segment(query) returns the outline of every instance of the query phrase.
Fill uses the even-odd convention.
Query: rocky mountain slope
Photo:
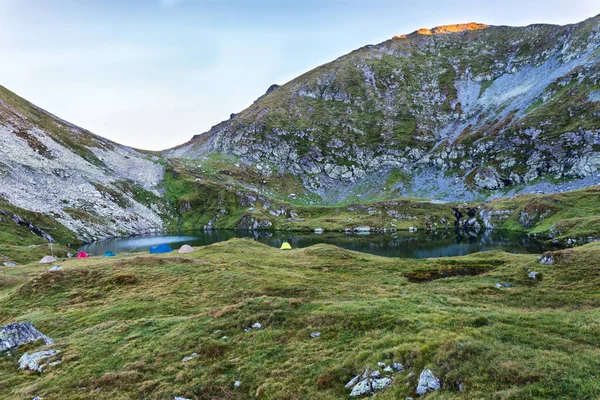
[[[366,46],[307,73],[280,87],[275,85],[247,109],[178,147],[164,153],[169,157],[199,161],[224,156],[234,158],[239,164],[254,168],[266,178],[290,173],[301,180],[305,189],[325,203],[336,203],[358,194],[368,199],[388,190],[391,197],[418,196],[449,200],[473,200],[523,192],[553,192],[597,184],[600,180],[600,16],[578,24],[565,26],[535,25],[520,28],[471,24],[424,29],[374,45]]]
[[[48,216],[59,224],[53,230],[74,232],[77,239],[89,240],[162,229],[165,210],[159,190],[159,185],[163,177],[163,167],[159,162],[159,157],[143,153],[107,140],[62,120],[31,104],[0,86],[0,212],[5,219],[14,221],[25,227],[32,212]],[[42,237],[46,234],[52,237],[52,230],[45,232],[35,232]]]

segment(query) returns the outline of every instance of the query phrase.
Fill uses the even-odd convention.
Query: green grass
[[[191,255],[135,256],[64,261],[62,273],[44,273],[47,267],[35,265],[3,270],[0,276],[0,324],[27,320],[57,341],[54,347],[61,350],[63,363],[40,375],[18,371],[17,359],[25,350],[34,351],[40,346],[30,345],[11,356],[0,356],[0,391],[6,399],[30,398],[37,394],[47,399],[126,399],[137,398],[170,399],[177,395],[195,399],[246,399],[255,397],[267,399],[335,399],[348,397],[344,384],[366,366],[375,367],[376,361],[401,361],[408,371],[398,374],[392,386],[377,396],[380,400],[413,397],[420,369],[431,368],[442,381],[442,390],[427,396],[432,399],[469,398],[528,399],[551,398],[598,398],[600,390],[596,372],[600,366],[598,270],[599,243],[554,253],[554,266],[539,266],[534,256],[494,252],[449,259],[413,260],[382,258],[323,245],[284,252],[248,240],[236,239],[201,248]],[[528,267],[543,273],[543,281],[532,281],[526,277]],[[257,321],[264,328],[246,333],[243,329]],[[195,352],[201,356],[185,364],[180,359]],[[514,287],[498,290],[493,284],[508,281]],[[445,278],[456,271],[468,271],[472,275]],[[320,330],[321,337],[313,340],[308,334]],[[232,387],[235,380],[243,382],[240,388]],[[457,391],[461,382],[465,393]]]

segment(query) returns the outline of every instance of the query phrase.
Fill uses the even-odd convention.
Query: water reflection
[[[80,250],[95,255],[103,255],[106,251],[125,252],[148,251],[151,246],[166,243],[176,250],[183,245],[202,246],[227,240],[234,237],[253,239],[271,246],[279,248],[284,241],[288,241],[294,248],[302,248],[321,243],[326,243],[356,251],[391,257],[414,258],[422,258],[456,256],[485,251],[500,250],[515,253],[541,253],[550,249],[547,245],[528,236],[512,232],[488,231],[480,235],[451,232],[426,233],[422,232],[413,233],[405,232],[361,234],[332,233],[326,232],[322,234],[290,232],[236,231],[201,231],[187,232],[183,235],[174,234],[150,235],[107,240],[83,246]]]

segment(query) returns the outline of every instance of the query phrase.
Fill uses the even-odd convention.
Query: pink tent
[[[77,255],[77,258],[88,258],[88,254],[82,251],[83,252],[79,252]]]

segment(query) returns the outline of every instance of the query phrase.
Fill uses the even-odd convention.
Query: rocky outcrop
[[[49,345],[53,343],[52,339],[35,329],[32,324],[28,322],[22,323],[11,323],[5,326],[0,329],[0,352],[3,351],[15,349],[24,344],[34,342],[38,340],[43,340],[46,345]]]
[[[233,119],[216,126],[208,132],[177,148],[166,152],[168,156],[194,159],[217,153],[233,155],[248,165],[272,165],[274,173],[288,172],[301,178],[306,189],[322,197],[325,202],[340,202],[356,189],[377,192],[390,185],[398,196],[423,196],[446,200],[474,200],[504,190],[555,192],[569,189],[553,182],[556,178],[569,181],[572,189],[600,182],[600,124],[594,114],[599,97],[595,88],[600,77],[600,16],[573,26],[536,25],[524,28],[496,27],[473,23],[440,27],[400,37],[351,53],[301,76],[276,89],[277,97],[264,96]]]
[[[26,227],[30,231],[36,235],[41,237],[47,241],[51,243],[55,242],[53,238],[39,227],[24,219],[18,215],[7,211],[0,208],[0,215],[4,215],[13,221],[17,224]]]

